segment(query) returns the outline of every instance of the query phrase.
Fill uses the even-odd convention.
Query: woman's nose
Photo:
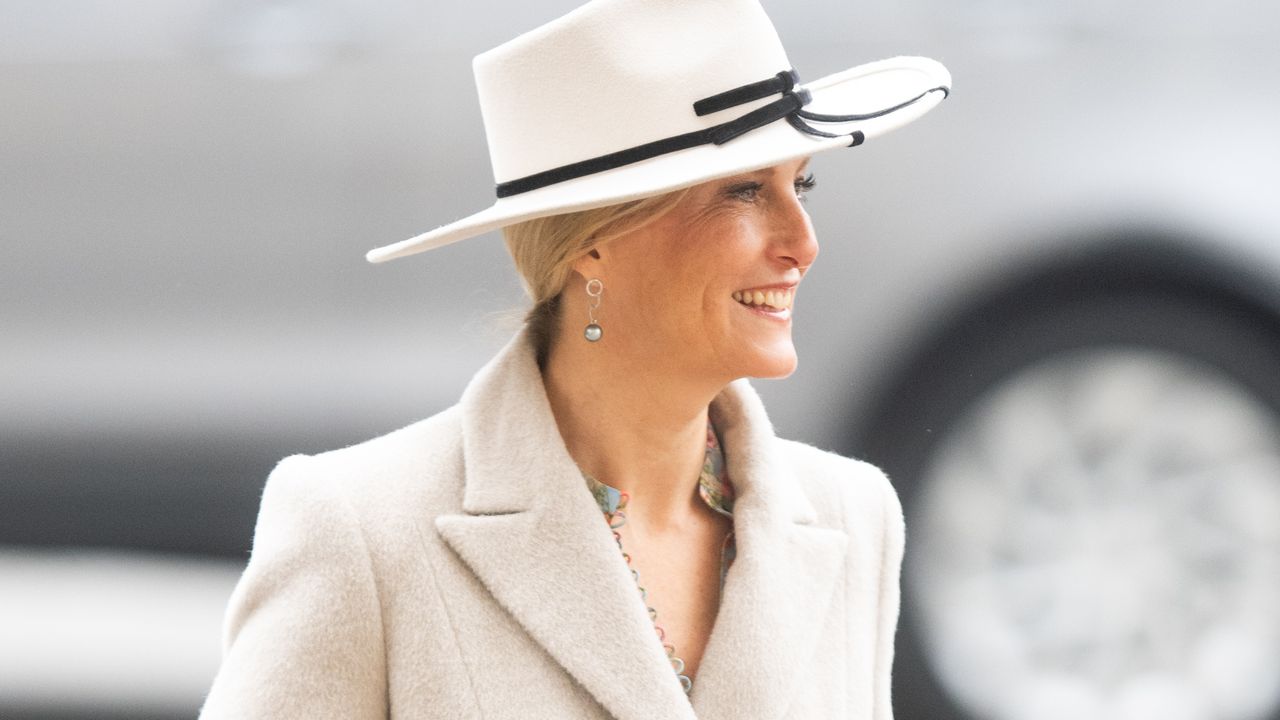
[[[805,271],[815,260],[819,250],[817,239],[808,214],[799,198],[783,203],[778,212],[779,216],[776,220],[775,233],[775,256],[779,261]]]

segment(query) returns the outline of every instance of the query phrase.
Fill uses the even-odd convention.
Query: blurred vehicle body
[[[891,472],[909,518],[895,701],[899,719],[1009,720],[1147,718],[1280,719],[1280,175],[1278,6],[1237,0],[1174,9],[1154,2],[765,2],[803,79],[894,54],[931,55],[953,71],[954,95],[925,119],[874,143],[814,159],[819,185],[809,205],[823,250],[797,301],[795,331],[802,367],[787,381],[757,382],[780,434],[873,460]],[[467,379],[506,340],[523,299],[501,242],[493,235],[375,268],[362,254],[488,205],[491,181],[469,58],[576,5],[576,0],[456,5],[414,2],[52,1],[0,7],[0,247],[0,601],[21,610],[0,623],[0,717],[190,717],[216,667],[218,615],[249,547],[261,484],[277,458],[349,445],[452,405]],[[150,622],[168,601],[200,610]]]

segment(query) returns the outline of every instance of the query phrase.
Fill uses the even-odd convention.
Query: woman
[[[802,197],[813,184],[807,161],[816,151],[858,143],[916,118],[946,95],[947,72],[931,60],[903,58],[866,65],[801,86],[757,0],[598,0],[477,58],[475,68],[500,198],[489,210],[369,254],[374,262],[401,257],[500,227],[535,305],[524,328],[469,384],[458,406],[353,448],[283,460],[267,481],[250,562],[227,611],[224,663],[202,712],[207,718],[886,718],[904,528],[896,497],[883,475],[871,466],[776,437],[747,377],[785,377],[796,367],[790,316],[801,280],[819,252]]]

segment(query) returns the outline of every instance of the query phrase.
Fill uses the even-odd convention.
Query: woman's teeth
[[[774,290],[758,291],[735,291],[732,296],[735,300],[748,306],[763,306],[778,310],[791,308],[794,297],[794,290]]]

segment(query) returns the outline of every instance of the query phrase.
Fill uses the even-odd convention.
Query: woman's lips
[[[768,308],[765,306],[741,305],[747,311],[754,314],[771,319],[785,321],[791,318],[791,308],[777,309]]]

